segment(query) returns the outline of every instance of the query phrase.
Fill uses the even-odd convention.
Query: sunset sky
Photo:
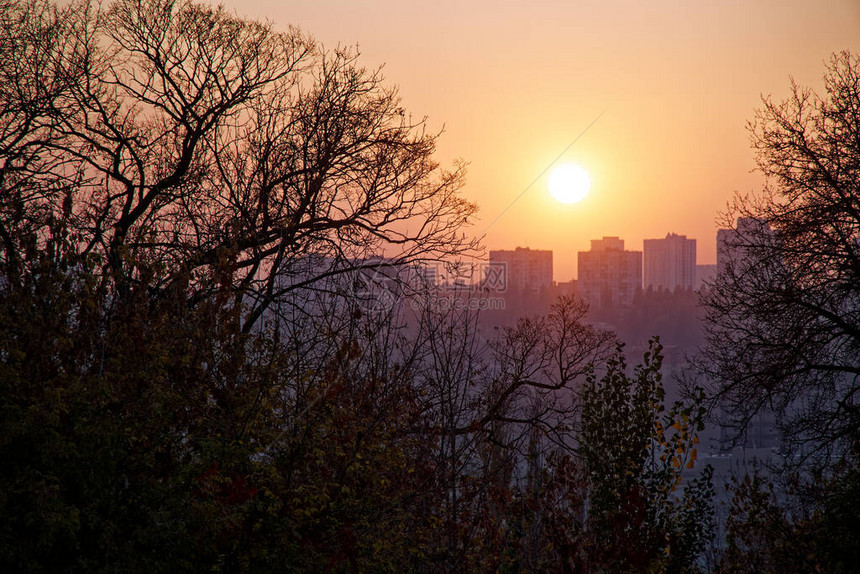
[[[472,1],[438,0],[434,2],[317,0],[227,0],[225,6],[243,16],[298,26],[328,46],[358,44],[366,67],[383,65],[388,83],[399,86],[405,108],[416,116],[428,116],[430,127],[444,130],[436,157],[445,165],[460,157],[470,164],[465,196],[481,205],[474,233],[482,233],[589,123],[606,112],[560,160],[578,163],[590,171],[592,190],[584,201],[566,206],[548,194],[545,175],[486,231],[485,247],[510,250],[518,246],[553,250],[556,281],[574,278],[576,251],[589,249],[589,240],[606,235],[622,236],[628,249],[642,250],[642,240],[674,232],[698,239],[698,263],[714,263],[717,216],[736,191],[752,191],[762,186],[754,167],[746,126],[765,93],[781,99],[788,94],[791,75],[800,84],[820,89],[825,62],[832,52],[845,49],[860,53],[860,0],[702,0]]]

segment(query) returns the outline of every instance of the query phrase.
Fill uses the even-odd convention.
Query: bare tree
[[[758,196],[738,197],[727,214],[729,224],[736,218],[748,218],[724,246],[733,256],[714,282],[705,300],[707,345],[699,366],[712,383],[711,394],[732,416],[741,429],[757,412],[767,408],[776,412],[789,445],[797,446],[796,455],[826,465],[860,447],[860,290],[860,59],[845,51],[831,57],[825,79],[826,94],[820,96],[793,83],[791,97],[782,103],[766,98],[750,128],[760,170],[767,178],[767,186]]]
[[[37,246],[37,233],[45,240],[55,235],[57,215],[68,212],[70,206],[64,200],[72,186],[76,184],[79,167],[67,158],[59,157],[53,151],[62,139],[58,124],[62,115],[67,111],[71,95],[70,86],[81,78],[69,74],[61,62],[75,61],[73,10],[56,7],[43,0],[28,0],[21,2],[3,0],[0,4],[0,126],[0,258],[4,279],[17,283],[27,253],[33,253]]]
[[[457,194],[463,182],[462,165],[445,172],[432,159],[437,135],[426,132],[425,120],[414,120],[401,108],[396,90],[384,86],[380,72],[361,67],[354,49],[325,50],[296,29],[278,32],[269,25],[240,19],[220,9],[174,0],[116,0],[105,9],[77,2],[62,11],[46,1],[33,0],[6,12],[15,41],[4,45],[2,75],[15,81],[2,91],[4,139],[0,157],[3,167],[2,192],[7,199],[22,181],[40,191],[17,201],[60,222],[67,253],[102,266],[104,278],[122,291],[132,290],[144,276],[153,278],[157,289],[180,283],[190,284],[199,297],[226,287],[238,293],[236,301],[248,306],[247,325],[254,324],[271,301],[296,285],[277,279],[299,258],[311,254],[355,262],[377,253],[393,264],[465,253],[475,246],[461,231],[476,209]],[[5,241],[2,256],[9,273],[20,246]],[[30,52],[38,56],[31,66],[21,66]],[[51,234],[42,226],[38,235],[43,243]]]

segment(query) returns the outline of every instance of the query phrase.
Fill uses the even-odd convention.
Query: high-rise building
[[[504,269],[507,292],[513,294],[525,294],[536,295],[552,285],[553,275],[553,253],[549,250],[532,250],[528,248],[518,247],[514,250],[490,250],[489,255],[490,265],[504,265]]]
[[[696,278],[696,240],[687,238],[686,236],[670,233],[663,239],[645,239],[643,243],[643,262],[644,288],[663,289],[673,291],[678,287],[691,289],[695,286]]]
[[[769,224],[754,218],[738,218],[734,229],[719,229],[717,235],[717,253],[716,280],[720,282],[720,276],[726,273],[731,265],[733,274],[744,275],[745,267],[755,264],[755,247],[768,243],[773,237]],[[770,448],[778,446],[780,438],[777,428],[777,415],[767,407],[764,407],[748,421],[740,440],[728,441],[726,437],[735,437],[737,429],[731,424],[720,424],[720,450],[727,453],[733,441],[746,448]]]
[[[707,284],[710,285],[716,275],[717,269],[717,264],[696,264],[696,278],[695,289],[699,290]]]
[[[736,228],[732,229],[719,229],[717,235],[717,275],[725,272],[728,265],[740,263],[747,255],[747,250],[768,237],[769,225],[753,218],[738,218]]]
[[[578,252],[578,287],[583,298],[594,308],[607,308],[630,305],[637,290],[641,289],[642,277],[642,251],[624,251],[624,241],[617,237],[604,237],[600,240],[591,240],[591,250],[586,252]]]

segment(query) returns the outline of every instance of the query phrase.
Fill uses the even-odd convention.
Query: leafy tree
[[[641,362],[629,376],[621,348],[607,364],[603,376],[590,375],[583,392],[582,428],[580,442],[588,487],[584,533],[585,551],[580,559],[586,569],[607,569],[611,571],[695,571],[697,558],[712,535],[712,500],[711,469],[707,466],[699,478],[691,478],[680,491],[683,470],[693,468],[697,457],[698,432],[704,429],[705,410],[700,404],[676,402],[667,412],[664,406],[665,393],[661,379],[661,346],[654,339]]]
[[[820,479],[821,483],[813,485],[795,480],[786,487],[786,481],[766,478],[758,474],[748,475],[736,481],[732,487],[733,494],[726,526],[726,546],[716,566],[719,572],[748,572],[752,570],[764,572],[802,571],[807,572],[855,572],[859,560],[856,538],[858,523],[856,504],[858,489],[858,471],[854,469],[844,469],[833,478]]]
[[[813,523],[807,515],[789,511],[775,491],[773,484],[756,474],[745,476],[733,485],[733,495],[726,526],[727,532],[726,547],[718,565],[718,572],[771,572],[802,571],[807,572],[824,571],[822,563],[818,562]]]
[[[397,570],[426,558],[431,536],[425,517],[440,503],[430,456],[436,435],[425,432],[424,409],[410,362],[403,363],[390,340],[404,342],[390,322],[349,313],[327,333],[319,324],[308,344],[317,362],[310,365],[295,359],[296,341],[273,329],[243,333],[241,311],[231,305],[233,290],[189,308],[186,291],[152,299],[142,290],[120,302],[110,302],[101,290],[99,270],[58,271],[54,262],[45,257],[38,273],[27,277],[25,285],[6,288],[0,301],[0,405],[2,412],[0,491],[0,566],[8,571],[76,570],[169,571],[298,569],[308,571],[355,569]]]
[[[514,481],[507,501],[506,532],[502,540],[505,553],[495,567],[513,571],[610,572],[647,571],[684,572],[699,571],[699,560],[713,534],[713,491],[710,466],[698,476],[693,475],[698,433],[705,413],[700,405],[677,403],[666,411],[660,373],[661,349],[655,341],[641,363],[628,375],[621,349],[605,363],[599,362],[582,386],[575,390],[577,403],[581,408],[572,440],[563,446],[541,438],[540,427],[533,427],[528,449],[521,465],[527,469],[521,481]]]
[[[5,290],[0,306],[2,353],[0,376],[3,417],[2,523],[0,562],[10,571],[88,569],[187,570],[190,564],[210,564],[218,559],[213,544],[188,545],[205,529],[224,535],[243,519],[244,505],[234,503],[219,521],[193,493],[195,477],[217,461],[240,482],[247,482],[249,467],[230,455],[230,445],[243,441],[235,420],[246,414],[254,382],[233,395],[230,404],[215,408],[217,391],[236,384],[236,359],[245,353],[242,346],[227,346],[235,320],[229,313],[185,314],[175,299],[152,307],[148,298],[135,298],[114,311],[111,322],[105,322],[102,310],[109,306],[94,277],[78,267],[73,273],[58,272],[51,261],[42,261],[40,274],[28,278],[22,288]],[[232,351],[234,361],[212,362],[212,350]]]

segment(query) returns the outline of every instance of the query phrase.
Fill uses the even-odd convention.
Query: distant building
[[[438,270],[437,265],[414,264],[411,269],[410,281],[416,286],[419,287],[431,288],[436,286],[438,282]]]
[[[717,270],[717,264],[706,264],[702,265],[696,264],[696,274],[695,289],[698,290],[702,288],[706,283],[710,283],[715,278]]]
[[[637,290],[641,289],[642,279],[642,251],[624,251],[624,241],[617,237],[604,237],[600,240],[591,240],[591,250],[586,252],[578,252],[578,287],[582,298],[594,308],[602,309],[630,305]]]
[[[561,282],[557,282],[556,287],[556,291],[559,296],[573,296],[578,295],[579,291],[577,281],[572,279],[571,281]]]
[[[673,291],[677,288],[691,289],[695,286],[696,270],[696,240],[687,238],[686,236],[669,233],[662,239],[644,239],[643,244],[643,272],[644,280],[643,284],[644,288],[662,289]]]
[[[736,228],[732,229],[719,229],[717,235],[717,274],[724,273],[729,264],[741,261],[746,255],[745,251],[753,245],[761,242],[766,236],[760,232],[769,228],[768,224],[752,218],[738,218]]]
[[[737,423],[725,418],[725,413],[719,409],[715,414],[718,421],[719,436],[717,446],[718,452],[723,453],[731,452],[735,447],[741,447],[747,449],[755,449],[774,448],[780,445],[781,439],[778,428],[778,417],[771,409],[763,408],[749,419],[745,424],[743,431],[739,432],[737,428]]]
[[[753,218],[738,218],[735,229],[719,229],[717,235],[717,257],[716,272],[717,276],[725,273],[730,266],[734,268],[735,273],[744,274],[744,268],[755,264],[754,260],[749,258],[751,252],[758,246],[766,245],[773,237],[768,223]],[[772,448],[778,446],[780,439],[777,427],[777,417],[773,411],[765,407],[749,420],[740,439],[733,441],[746,448]],[[720,444],[721,452],[726,452],[733,444],[727,437],[734,437],[736,429],[732,425],[720,424]]]
[[[528,248],[518,247],[514,250],[490,250],[489,255],[490,266],[504,265],[507,292],[511,294],[521,294],[536,295],[553,285],[553,253],[549,250],[532,250]]]

